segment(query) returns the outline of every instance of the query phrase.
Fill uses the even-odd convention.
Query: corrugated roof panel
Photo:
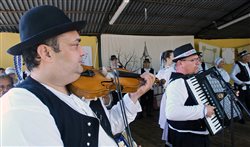
[[[197,32],[201,32],[205,35],[197,34],[203,37],[208,35],[212,36],[226,36],[230,35],[229,33],[246,36],[248,30],[241,32],[237,31],[241,28],[249,28],[243,26],[248,26],[247,24],[241,23],[234,24],[233,27],[229,27],[222,31],[218,31],[215,27],[211,27],[213,21],[217,21],[217,24],[222,24],[234,18],[236,18],[244,14],[249,13],[250,1],[246,0],[239,0],[231,1],[221,0],[203,1],[187,0],[183,1],[177,0],[131,0],[127,6],[116,21],[114,25],[108,25],[108,22],[123,0],[116,1],[118,0],[1,0],[0,11],[0,24],[1,22],[0,31],[17,31],[17,27],[19,20],[23,13],[32,8],[41,5],[55,5],[64,11],[73,21],[84,20],[88,21],[86,28],[83,29],[82,33],[97,34],[103,32],[120,34],[124,33],[131,34],[160,34],[164,35],[171,34],[192,34],[196,35]],[[147,8],[147,18],[145,21],[145,8]],[[235,13],[235,9],[239,9]],[[231,29],[235,29],[233,33]],[[205,33],[208,31],[213,33]]]

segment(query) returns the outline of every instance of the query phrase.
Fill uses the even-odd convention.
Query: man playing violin
[[[30,76],[25,79],[25,81],[8,91],[0,100],[1,108],[1,145],[6,146],[65,146],[69,147],[88,146],[117,146],[117,143],[113,140],[113,135],[122,132],[125,127],[121,115],[120,105],[113,106],[111,110],[107,110],[103,104],[102,98],[95,100],[81,99],[69,91],[66,86],[79,78],[82,71],[81,59],[84,54],[80,46],[80,37],[77,31],[84,27],[86,21],[73,22],[58,8],[51,6],[42,6],[31,9],[21,17],[19,28],[20,32],[21,42],[8,50],[8,53],[15,55],[22,55],[27,67],[30,72]],[[147,73],[140,76],[147,81],[136,92],[124,95],[125,110],[127,115],[128,122],[134,121],[137,113],[142,110],[137,99],[149,90],[153,84],[155,77],[151,74]]]

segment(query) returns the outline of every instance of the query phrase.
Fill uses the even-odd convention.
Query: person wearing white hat
[[[16,68],[11,67],[7,67],[5,71],[5,74],[9,75],[12,74],[16,74],[15,69]]]
[[[22,55],[26,66],[31,73],[25,80],[15,87],[11,89],[1,97],[0,104],[2,107],[0,116],[1,120],[1,124],[0,137],[2,146],[46,146],[85,147],[90,146],[94,147],[101,146],[118,146],[113,135],[123,132],[126,126],[124,121],[131,122],[134,120],[137,114],[141,109],[138,99],[151,88],[155,80],[154,75],[147,73],[140,76],[145,80],[145,84],[140,86],[136,92],[126,94],[123,98],[125,106],[123,108],[128,117],[126,121],[121,114],[120,103],[108,110],[104,105],[102,97],[98,98],[87,99],[82,95],[74,93],[69,90],[67,86],[78,79],[83,71],[82,62],[82,57],[84,53],[80,45],[81,38],[79,32],[85,25],[85,21],[72,22],[64,12],[58,8],[53,6],[46,5],[33,8],[24,14],[21,18],[19,27],[21,42],[6,51],[12,55]],[[96,85],[89,85],[89,90]]]
[[[230,81],[230,77],[226,70],[223,69],[223,68],[225,64],[225,62],[223,58],[219,57],[217,57],[214,62],[214,64],[216,68],[217,69],[224,80],[225,82],[229,83]]]
[[[236,61],[232,69],[232,71],[230,75],[232,80],[234,81],[234,85],[237,90],[239,90],[239,98],[243,103],[244,101],[249,111],[250,109],[250,62],[250,53],[245,50],[243,50],[238,54],[239,60],[240,61]]]
[[[5,74],[10,76],[13,80],[14,85],[16,85],[18,82],[16,75],[16,71],[15,68],[11,67],[7,67],[5,71]]]

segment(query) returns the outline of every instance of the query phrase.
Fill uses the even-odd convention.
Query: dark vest
[[[235,63],[236,65],[237,63],[240,69],[240,71],[236,76],[239,80],[244,81],[249,81],[250,80],[250,76],[247,70],[242,64],[237,61]],[[241,89],[241,85],[237,85],[239,84],[234,83],[236,88],[237,88]],[[250,69],[250,64],[248,64],[248,65]]]
[[[249,81],[250,79],[250,74],[249,76],[250,73],[248,73],[247,69],[241,64],[237,61],[234,63],[238,64],[238,65],[240,69],[240,73],[239,73],[235,76],[242,81]],[[248,63],[248,65],[250,69],[250,65]]]
[[[168,120],[167,120],[170,125],[176,129],[180,130],[184,130],[199,131],[204,131],[206,130],[206,126],[204,120],[202,119],[199,119],[195,120],[180,121]],[[188,97],[184,105],[185,106],[190,106],[197,105],[197,103],[190,90],[190,89],[187,88],[188,92]],[[180,78],[187,79],[187,76],[184,75],[180,73],[172,73],[170,78],[171,80],[171,82],[175,80]],[[185,80],[186,87],[188,87],[186,82]],[[177,109],[176,111],[178,111]]]
[[[73,109],[61,100],[55,95],[45,87],[35,80],[30,77],[26,77],[28,78],[23,82],[16,87],[19,87],[24,88],[28,90],[37,96],[48,108],[50,112],[54,119],[58,129],[61,135],[61,138],[63,142],[65,147],[83,147],[88,146],[97,147],[98,145],[99,122],[100,121],[96,118],[91,117],[83,115],[79,113]],[[106,133],[110,134],[111,130]],[[106,131],[105,127],[104,130]],[[97,102],[98,103],[101,101]]]
[[[206,69],[206,67],[205,62],[203,62],[201,63],[202,71],[205,71]]]
[[[149,72],[153,74],[154,74],[154,69],[152,68],[150,68]],[[141,68],[141,73],[142,75],[145,71],[144,68]]]

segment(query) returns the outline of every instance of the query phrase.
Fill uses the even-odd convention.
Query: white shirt
[[[167,85],[168,85],[170,77],[172,72],[175,72],[174,64],[172,64],[172,65],[165,68],[159,70],[156,76],[159,80],[163,79],[167,80],[166,81],[164,85],[164,87],[165,89]]]
[[[146,73],[150,73],[150,69],[152,68],[143,68]],[[138,74],[142,74],[141,71],[141,69],[139,69],[138,72]],[[155,74],[155,70],[154,73],[151,74]],[[154,70],[153,67],[152,69]]]
[[[184,106],[185,103],[188,97],[188,92],[186,86],[184,82],[184,79],[176,79],[169,84],[166,90],[167,99],[166,102],[166,108],[165,112],[166,112],[167,119],[175,121],[198,120],[196,119],[199,119],[204,118],[204,114],[203,109],[204,109],[204,105]],[[170,124],[169,127],[179,132],[189,132],[197,134],[208,134],[208,131],[200,131],[182,130],[178,130],[173,127]]]
[[[224,80],[225,82],[229,83],[230,79],[230,77],[228,73],[222,68],[215,67],[217,68],[215,69],[217,69]]]
[[[241,71],[238,64],[234,64],[233,69],[232,67],[232,71],[230,75],[231,79],[237,84],[239,85],[243,84],[243,81],[239,80],[236,76],[237,74],[241,72]],[[247,69],[249,75],[250,75],[250,71],[249,67],[247,63],[243,63],[239,61],[239,63]],[[245,82],[248,84],[250,84],[250,81]]]
[[[167,120],[165,111],[166,107],[166,97],[167,99],[165,92],[162,96],[161,103],[160,102],[160,106],[159,121],[158,122],[161,128],[164,129],[166,125],[166,122]],[[159,80],[164,79],[166,81],[164,85],[164,89],[166,88],[169,82],[170,77],[172,72],[175,72],[174,66],[168,66],[168,67],[161,69],[156,76]]]
[[[63,143],[61,139],[59,130],[58,130],[54,119],[50,113],[48,107],[41,102],[34,94],[25,89],[19,88],[13,88],[6,93],[6,94],[2,96],[0,100],[1,112],[1,132],[0,136],[1,140],[1,146],[63,146]],[[90,100],[84,99],[80,99],[74,95],[66,95],[52,88],[44,85],[63,101],[73,109],[84,115],[95,117],[95,115],[89,106]],[[110,110],[107,110],[103,104],[104,109],[111,124],[112,132],[114,134],[122,132],[125,129],[122,119],[121,111],[119,105],[119,103]],[[142,111],[138,100],[135,105],[128,95],[124,95],[124,100],[127,117],[129,123],[135,119],[137,112]],[[108,136],[100,124],[99,129],[99,146],[117,146],[114,140]]]

